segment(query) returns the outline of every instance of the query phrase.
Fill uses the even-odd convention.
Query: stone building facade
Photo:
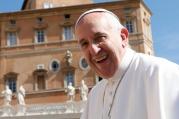
[[[129,41],[130,47],[138,52],[142,52],[150,55],[154,55],[153,48],[150,18],[152,14],[148,7],[146,5],[143,0],[122,0],[100,3],[95,3],[90,0],[38,0],[24,0],[22,8],[20,11],[7,13],[0,13],[0,92],[4,90],[6,84],[8,85],[13,92],[13,98],[12,105],[17,105],[16,93],[21,85],[26,89],[26,104],[53,103],[57,103],[67,101],[66,88],[70,81],[76,89],[76,95],[75,100],[80,100],[79,92],[79,88],[81,80],[85,80],[85,82],[91,89],[101,78],[96,75],[89,67],[81,53],[74,35],[74,26],[75,22],[81,13],[92,8],[104,8],[112,11],[117,15],[118,15],[123,25],[127,27],[130,33],[129,36]],[[70,51],[72,57],[68,57],[67,51]],[[0,96],[0,106],[3,102],[3,98]],[[71,59],[71,63],[67,62]]]

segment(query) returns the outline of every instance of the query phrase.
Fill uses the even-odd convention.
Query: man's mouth
[[[107,55],[108,54],[105,53],[101,54],[101,55],[94,58],[93,59],[95,62],[100,63],[106,60],[107,59]]]

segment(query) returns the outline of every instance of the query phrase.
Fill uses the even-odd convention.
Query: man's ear
[[[124,48],[128,43],[128,36],[129,34],[127,29],[126,28],[122,28],[121,31],[121,36],[123,44],[122,44]]]
[[[128,30],[126,28],[122,28],[121,31],[121,36],[122,40],[128,39],[128,34],[129,36]]]

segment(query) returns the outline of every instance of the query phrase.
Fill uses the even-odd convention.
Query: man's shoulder
[[[137,64],[141,65],[139,66],[142,67],[147,70],[153,69],[157,69],[157,70],[161,69],[165,70],[163,69],[171,69],[169,68],[174,69],[172,68],[177,69],[179,69],[179,65],[174,63],[175,62],[172,62],[166,59],[161,57],[153,56],[141,53],[137,53],[136,60],[136,61],[140,62]]]

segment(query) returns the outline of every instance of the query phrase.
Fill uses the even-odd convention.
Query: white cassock
[[[87,104],[85,110],[82,115],[80,119],[179,119],[179,66],[176,64],[164,59],[146,55],[144,54],[137,53],[127,48],[127,51],[122,61],[121,65],[119,69],[112,78],[108,80],[104,79],[95,86],[91,91],[89,95]]]

